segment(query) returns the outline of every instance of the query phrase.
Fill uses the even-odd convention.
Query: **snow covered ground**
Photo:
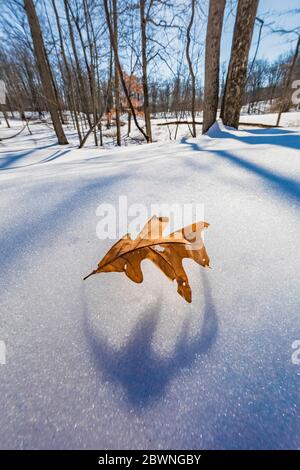
[[[277,129],[250,128],[234,131],[214,127],[208,137],[186,138],[182,129],[178,140],[110,150],[90,148],[79,150],[73,145],[58,147],[49,129],[37,125],[32,136],[22,133],[14,139],[0,142],[0,225],[1,229],[0,262],[1,315],[0,338],[6,345],[6,365],[0,365],[0,448],[198,449],[300,448],[300,366],[292,363],[292,343],[300,337],[299,319],[300,309],[299,279],[300,275],[300,128],[300,113],[283,115],[283,123],[290,121],[294,127]],[[176,288],[149,261],[143,264],[144,282],[138,286],[119,273],[94,276],[83,282],[82,278],[93,268],[111,245],[110,241],[100,241],[96,236],[96,208],[102,202],[117,204],[119,195],[127,195],[129,203],[204,203],[205,219],[211,224],[204,238],[213,269],[205,270],[193,262],[185,261],[193,293],[193,304],[187,304],[176,292]],[[1,126],[0,135],[9,133]]]

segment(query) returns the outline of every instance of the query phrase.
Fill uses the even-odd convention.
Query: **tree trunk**
[[[114,82],[115,90],[115,111],[117,136],[117,145],[121,147],[121,139],[120,116],[120,90],[119,77],[117,65],[116,61],[116,57],[114,57],[114,72],[115,78]],[[113,29],[114,39],[117,49],[118,47],[118,16],[117,0],[113,0],[112,4],[113,8]]]
[[[89,128],[93,127],[92,126],[89,110],[89,101],[87,96],[85,83],[77,51],[73,27],[71,22],[70,11],[70,5],[68,0],[64,0],[64,7],[68,26],[72,50],[76,66],[76,77],[78,77],[78,85],[79,85],[78,89],[79,101],[84,112],[85,113],[84,120],[88,119]]]
[[[196,138],[196,134],[195,111],[195,104],[196,94],[195,75],[190,54],[191,30],[193,24],[195,12],[195,0],[191,0],[191,15],[187,30],[186,56],[187,60],[192,83],[192,97],[191,104],[192,126],[192,136]]]
[[[97,113],[97,102],[96,79],[96,71],[95,54],[96,44],[95,42],[93,25],[91,20],[91,16],[89,12],[89,7],[86,0],[83,0],[83,7],[85,19],[85,23],[88,46],[87,48],[84,42],[81,27],[76,17],[76,22],[75,22],[78,32],[83,51],[87,72],[88,75],[92,109],[93,117],[94,139],[95,145],[98,146],[97,129],[98,116]],[[90,64],[88,61],[87,50],[89,50],[89,54]]]
[[[11,127],[9,122],[7,113],[5,109],[4,108],[4,104],[2,107],[2,111],[4,119],[8,128],[10,128]],[[0,111],[1,109],[1,104],[0,106]]]
[[[110,41],[114,52],[117,67],[120,79],[125,95],[133,117],[133,119],[137,128],[141,133],[147,142],[149,142],[149,137],[143,129],[138,122],[136,113],[126,84],[124,76],[119,58],[118,49],[114,41],[113,28],[111,23],[108,5],[108,0],[103,0],[103,4],[105,13],[106,20],[109,32]]]
[[[226,0],[210,0],[208,22],[206,38],[205,65],[205,83],[204,98],[203,121],[202,134],[206,133],[216,120],[218,104],[219,86],[220,47],[224,12]]]
[[[242,104],[242,100],[246,81],[247,67],[249,53],[254,25],[258,3],[258,0],[238,0],[237,13],[234,30],[230,60],[225,88],[223,114],[223,120],[224,124],[238,129],[240,112]]]
[[[52,4],[56,20],[58,33],[59,33],[59,37],[61,52],[63,59],[64,65],[67,75],[67,82],[70,89],[69,93],[71,106],[73,109],[73,114],[71,110],[72,121],[75,121],[73,125],[75,124],[77,131],[80,144],[82,143],[82,139],[79,122],[77,113],[75,95],[73,87],[72,79],[72,75],[70,69],[66,55],[65,50],[62,32],[60,20],[58,12],[56,5],[55,0],[52,0]]]
[[[128,138],[130,136],[131,128],[131,114],[129,110],[128,115],[128,129],[127,134]]]
[[[39,22],[35,9],[35,7],[32,0],[24,0],[24,5],[27,15],[32,37],[35,54],[38,68],[44,91],[54,128],[59,144],[63,145],[68,143],[60,120],[59,113],[57,108],[55,92],[51,75],[51,70],[48,64],[47,58]]]
[[[141,26],[142,48],[142,79],[144,100],[143,105],[145,119],[146,131],[148,138],[148,142],[152,142],[152,134],[150,114],[149,99],[148,83],[147,70],[147,44],[146,29],[147,19],[145,16],[145,0],[140,0],[140,22]]]

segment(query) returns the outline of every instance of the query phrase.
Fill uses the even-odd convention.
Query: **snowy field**
[[[157,143],[116,149],[76,148],[75,143],[62,147],[57,146],[50,129],[42,125],[32,126],[33,137],[24,132],[14,139],[0,142],[1,305],[0,340],[6,343],[6,365],[0,365],[0,401],[1,415],[0,448],[68,449],[81,448],[116,449],[272,449],[300,448],[300,366],[292,363],[292,343],[299,338],[300,295],[299,290],[300,266],[300,113],[289,113],[283,116],[284,128],[268,129],[246,127],[237,132],[214,126],[209,135],[189,139],[183,125],[176,141],[167,142],[167,129],[157,126],[154,133]],[[129,203],[203,203],[209,227],[205,235],[205,242],[211,261],[212,270],[205,270],[193,262],[185,261],[193,293],[193,303],[188,305],[176,292],[176,287],[148,261],[143,264],[144,282],[138,286],[121,274],[103,274],[82,280],[97,264],[112,243],[96,238],[96,208],[101,202],[117,204],[119,195],[127,195]],[[6,130],[2,123],[0,137],[14,133],[17,129]],[[252,116],[254,122],[262,122],[263,116]],[[270,122],[273,116],[267,115],[264,122]]]

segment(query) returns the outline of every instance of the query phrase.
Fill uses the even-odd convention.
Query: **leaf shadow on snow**
[[[236,166],[246,170],[258,177],[267,182],[270,186],[280,198],[284,196],[289,199],[295,200],[300,200],[300,188],[299,181],[282,175],[263,166],[259,165],[248,159],[244,159],[226,150],[219,149],[215,150],[211,149],[205,150],[197,141],[184,138],[182,138],[180,143],[190,146],[191,149],[197,152],[206,151],[231,163]],[[291,131],[288,133],[277,135],[278,134],[270,135],[264,134],[249,136],[238,136],[229,132],[221,131],[220,129],[218,137],[234,139],[247,144],[261,145],[266,144],[274,146],[278,145],[289,148],[298,149],[300,148],[300,139],[299,134],[295,134]],[[269,128],[266,132],[270,132]]]
[[[218,318],[211,292],[211,288],[206,276],[202,274],[202,278],[204,305],[202,321],[197,336],[189,340],[190,315],[185,319],[173,352],[170,357],[159,357],[152,348],[152,342],[160,316],[162,299],[160,298],[144,311],[136,325],[127,343],[119,349],[113,348],[103,336],[93,326],[86,311],[84,323],[86,335],[91,348],[92,354],[99,372],[108,380],[121,385],[125,391],[129,406],[140,408],[147,406],[164,396],[169,383],[182,369],[191,367],[199,356],[207,353],[214,343],[218,332]]]

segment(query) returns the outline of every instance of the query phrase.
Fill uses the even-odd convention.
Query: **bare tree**
[[[110,17],[109,9],[108,4],[108,0],[103,0],[104,9],[108,28],[109,32],[110,40],[115,56],[116,64],[126,99],[130,108],[135,124],[137,128],[141,133],[147,142],[150,142],[150,138],[140,125],[138,122],[136,113],[126,84],[124,76],[119,57],[118,49],[114,39],[113,29]]]
[[[224,12],[226,0],[210,0],[208,21],[206,39],[205,66],[205,81],[204,98],[203,121],[202,133],[206,133],[216,120],[218,104],[219,86],[220,53],[221,38]]]
[[[66,73],[66,79],[67,83],[66,84],[68,88],[68,93],[70,105],[70,111],[73,112],[72,117],[74,114],[74,122],[77,131],[80,144],[81,144],[82,140],[81,130],[80,129],[77,110],[76,101],[73,83],[71,70],[66,55],[65,48],[60,20],[58,12],[56,5],[55,0],[52,0],[52,4],[56,20],[57,28],[59,36],[59,40],[61,52]]]
[[[50,112],[55,132],[58,139],[58,143],[62,145],[68,144],[60,119],[53,82],[51,70],[47,58],[40,26],[33,1],[31,0],[24,0],[24,7],[26,12],[31,32],[37,65],[41,79],[45,96],[47,100],[47,104]]]
[[[259,0],[238,0],[237,13],[234,30],[231,53],[223,101],[223,109],[222,116],[224,124],[238,129],[240,112],[246,79],[248,59],[251,42],[255,20],[258,3]]]
[[[146,0],[140,0],[140,23],[141,27],[142,53],[142,79],[144,100],[143,105],[145,119],[146,131],[148,137],[147,141],[152,143],[152,135],[150,114],[149,97],[148,86],[147,63],[147,39],[146,32],[147,18],[148,14],[145,11],[145,6]],[[150,5],[148,10],[150,9],[151,5]]]
[[[191,5],[191,14],[190,19],[187,30],[186,56],[188,64],[190,76],[191,76],[192,88],[191,112],[192,116],[192,136],[196,138],[196,134],[195,111],[195,102],[196,96],[195,75],[191,58],[190,54],[191,32],[191,31],[193,24],[195,13],[195,0],[192,0]]]
[[[117,130],[117,145],[121,147],[121,139],[120,116],[120,93],[119,74],[118,72],[116,56],[114,56],[114,83],[115,105],[116,128]],[[113,0],[112,4],[113,6],[113,28],[114,40],[118,50],[118,9],[117,0]]]

